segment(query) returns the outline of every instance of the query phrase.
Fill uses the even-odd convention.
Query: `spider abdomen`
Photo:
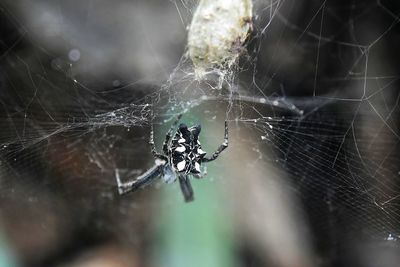
[[[195,126],[188,128],[185,124],[181,124],[172,141],[170,152],[170,157],[172,165],[177,172],[189,174],[189,173],[196,174],[201,173],[200,167],[202,158],[207,154],[201,149],[201,145],[198,138],[200,131],[200,125]]]

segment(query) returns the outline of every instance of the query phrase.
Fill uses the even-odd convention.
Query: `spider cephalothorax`
[[[197,178],[201,178],[206,174],[201,172],[200,165],[205,162],[209,162],[215,160],[219,155],[228,145],[228,129],[226,120],[225,122],[225,130],[224,141],[216,151],[208,158],[205,152],[201,149],[201,145],[199,140],[199,136],[201,129],[201,125],[196,125],[189,128],[184,124],[180,124],[172,140],[170,140],[178,123],[182,115],[181,113],[172,125],[166,136],[163,146],[163,154],[157,153],[153,138],[154,134],[152,126],[150,137],[151,152],[156,160],[156,164],[150,169],[143,174],[132,181],[125,182],[121,182],[118,171],[116,173],[116,178],[118,185],[118,190],[120,194],[127,193],[143,187],[155,181],[155,178],[162,176],[167,184],[173,182],[178,178],[180,183],[181,190],[184,196],[185,201],[193,201],[193,191],[190,183],[189,176],[193,176]]]
[[[197,125],[189,128],[184,124],[180,124],[176,133],[172,140],[171,149],[171,162],[175,170],[180,173],[191,174],[197,174],[201,173],[200,166],[202,160],[206,154],[201,148],[201,145],[199,139],[199,135],[201,130],[201,126]]]

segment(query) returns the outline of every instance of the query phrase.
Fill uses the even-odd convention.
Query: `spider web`
[[[47,223],[46,233],[57,233],[70,223],[50,219],[72,213],[78,218],[74,224],[79,229],[95,225],[95,237],[101,239],[120,234],[129,227],[144,227],[147,209],[158,205],[156,199],[143,204],[147,191],[137,193],[130,201],[121,203],[116,196],[114,173],[117,168],[123,170],[126,176],[138,175],[153,164],[148,144],[149,124],[154,123],[158,132],[164,133],[176,115],[183,112],[188,120],[201,121],[213,129],[221,128],[223,119],[228,119],[234,151],[250,150],[249,176],[252,164],[265,164],[284,172],[288,190],[300,200],[296,207],[304,213],[309,226],[316,253],[328,264],[349,264],[353,246],[367,241],[385,248],[398,248],[397,241],[400,237],[399,128],[399,104],[397,48],[399,9],[394,1],[292,1],[286,0],[254,1],[254,31],[247,42],[245,52],[232,68],[224,70],[216,69],[203,81],[196,80],[185,46],[188,25],[198,1],[123,1],[115,6],[105,1],[85,1],[78,7],[66,1],[38,1],[28,9],[26,0],[1,3],[2,36],[0,45],[1,75],[0,163],[1,207],[6,231],[21,220],[32,219],[33,225]],[[217,146],[222,139],[222,134],[210,134],[203,127],[202,137],[208,140],[210,149]],[[28,262],[45,258],[40,246],[35,256],[24,252]],[[28,215],[15,214],[18,209],[28,209]],[[21,238],[20,234],[11,232],[11,240]],[[157,146],[162,144],[163,134],[158,134]],[[226,178],[222,175],[215,178],[225,183]],[[36,218],[41,214],[51,214],[44,218]]]

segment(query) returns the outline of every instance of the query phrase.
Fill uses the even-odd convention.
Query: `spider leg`
[[[184,197],[185,202],[190,202],[194,200],[194,193],[189,179],[188,175],[179,175],[179,179],[180,187]]]
[[[223,142],[218,148],[211,156],[212,157],[204,157],[202,160],[202,162],[209,162],[214,160],[218,157],[220,153],[228,147],[228,125],[226,120],[225,123],[225,127],[224,140]]]
[[[174,122],[171,126],[169,130],[166,135],[166,137],[163,146],[163,151],[165,155],[168,155],[168,145],[174,131],[183,114],[181,112],[176,118]]]
[[[204,171],[200,173],[196,174],[192,174],[195,178],[200,179],[204,178],[207,174],[207,169],[205,165],[204,167]]]
[[[167,162],[168,160],[169,159],[165,156],[157,152],[154,141],[154,127],[152,123],[151,124],[151,128],[149,142],[151,149],[152,154],[154,158],[163,160]]]
[[[145,187],[145,186],[150,184],[155,181],[155,179],[159,177],[162,173],[163,165],[154,165],[154,166],[141,175],[135,179],[130,181],[124,182],[121,181],[118,168],[115,171],[115,175],[117,183],[118,189],[119,194],[121,195]]]

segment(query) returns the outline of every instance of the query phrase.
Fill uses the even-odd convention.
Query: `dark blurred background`
[[[0,5],[0,265],[5,267],[20,266],[56,266],[71,267],[108,266],[400,266],[399,245],[400,232],[399,77],[400,9],[396,0],[354,1],[298,1],[292,0],[254,1],[254,31],[249,38],[245,52],[234,69],[233,80],[228,79],[223,89],[214,89],[213,81],[195,82],[190,62],[186,57],[187,28],[197,4],[194,0],[45,1],[5,0]],[[208,174],[203,180],[192,180],[197,199],[188,205],[184,203],[177,184],[167,185],[161,182],[126,196],[118,196],[115,184],[115,170],[119,169],[125,178],[138,176],[154,164],[148,144],[149,124],[154,123],[156,131],[156,145],[160,147],[174,116],[183,110],[186,123],[202,123],[201,139],[205,150],[211,153],[223,140],[223,119],[229,120],[230,146],[214,163],[208,165]]]

